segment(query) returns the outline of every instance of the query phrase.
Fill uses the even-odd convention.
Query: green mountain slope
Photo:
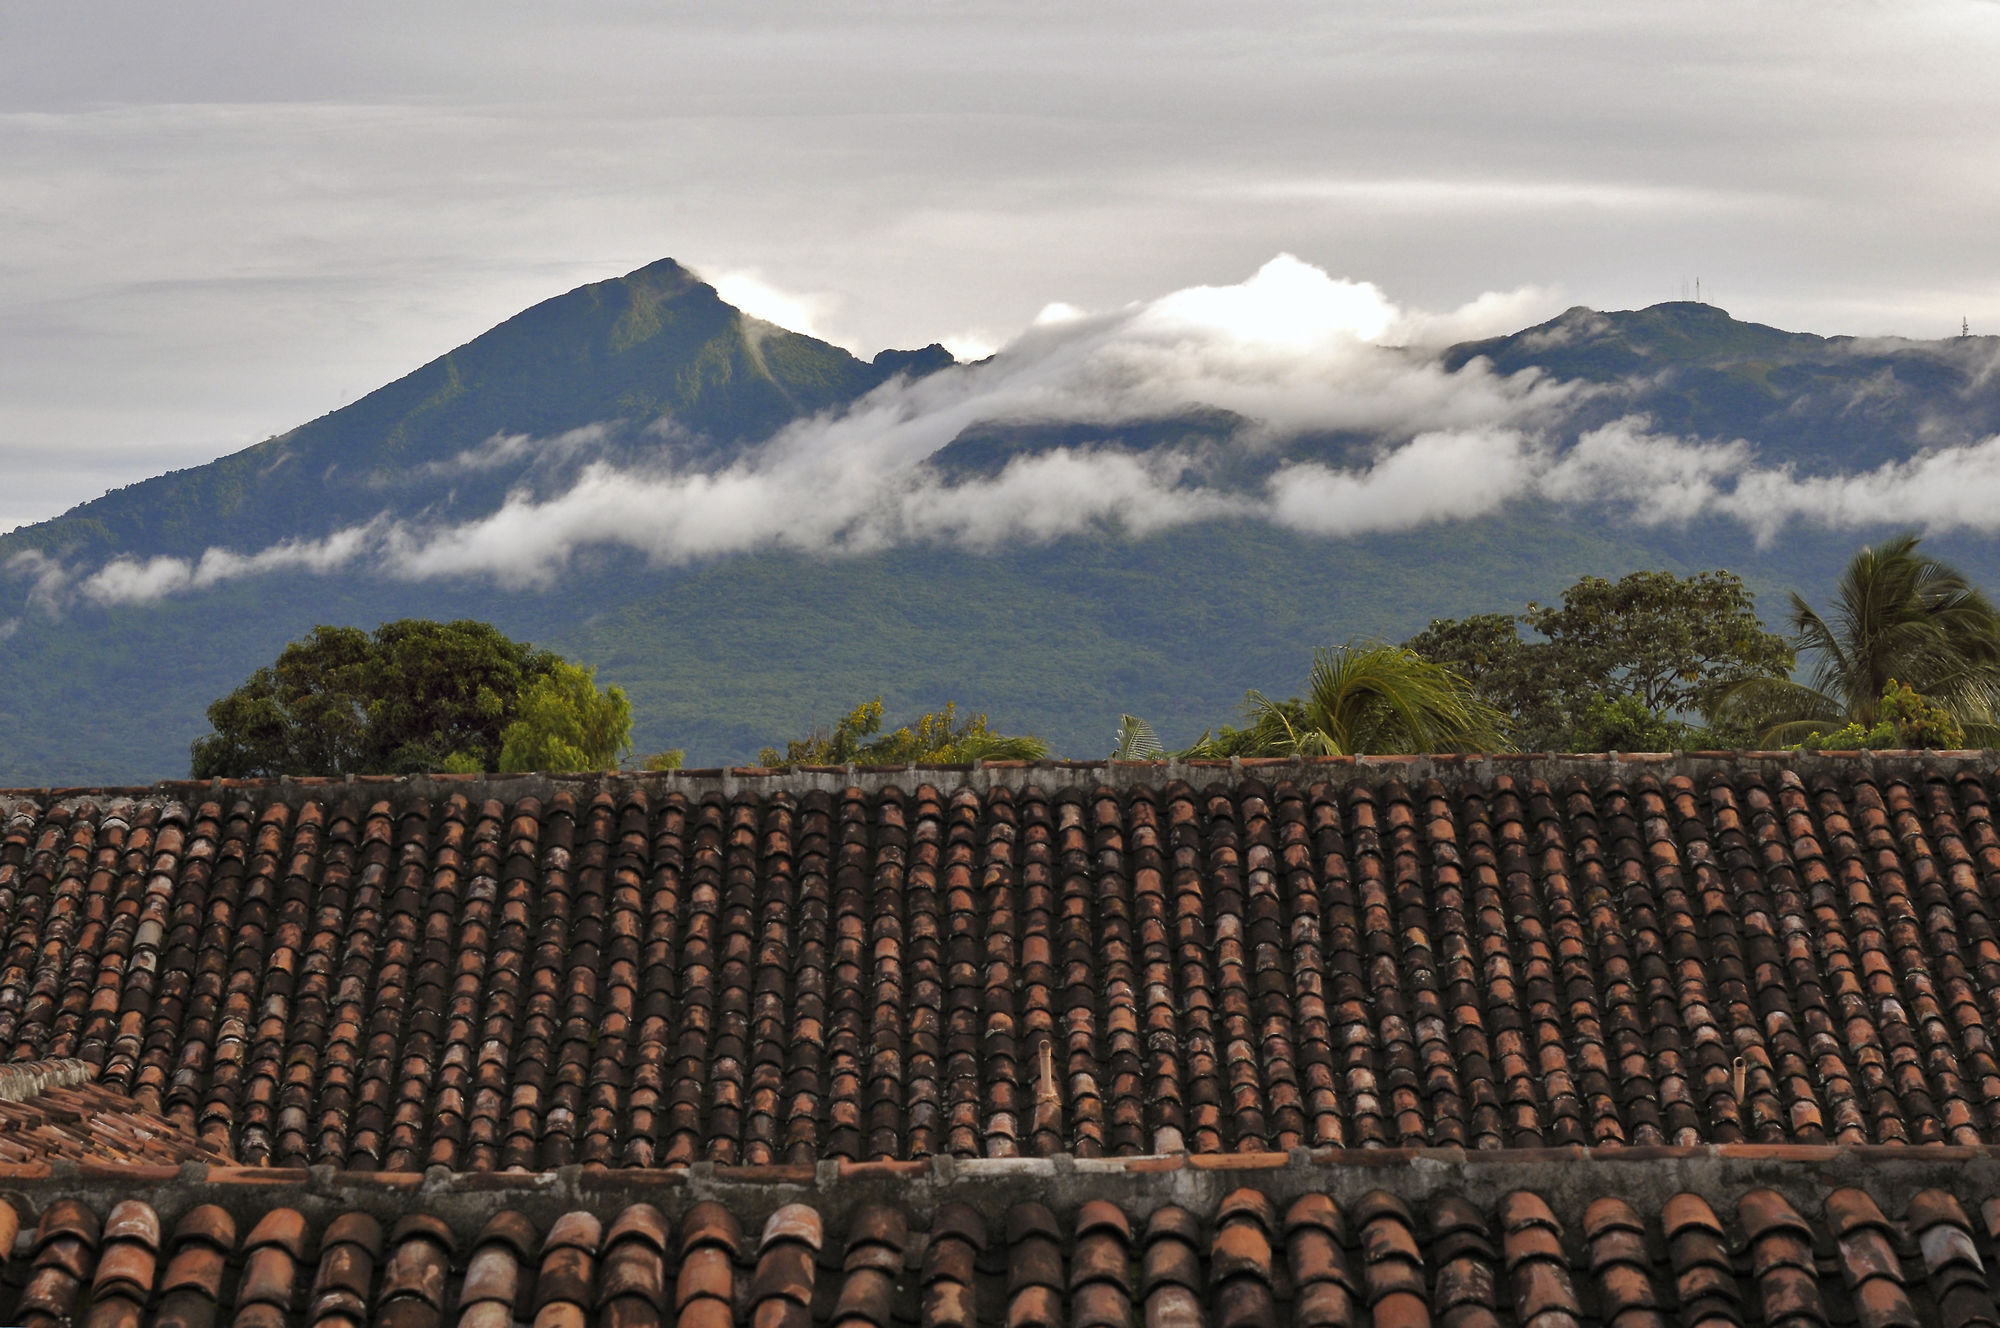
[[[85,557],[111,553],[197,555],[212,544],[246,551],[290,537],[316,537],[387,511],[490,510],[534,457],[532,448],[496,464],[453,464],[499,435],[551,436],[612,421],[701,459],[766,436],[794,418],[850,402],[896,372],[927,372],[951,361],[940,347],[920,352],[886,352],[871,365],[834,346],[746,317],[674,261],[661,260],[621,278],[590,284],[534,306],[475,339],[338,411],[219,461],[122,488],[59,517],[0,537],[0,559],[27,547]]]
[[[1889,338],[1819,337],[1735,320],[1715,306],[1679,301],[1635,311],[1602,313],[1578,307],[1547,323],[1499,338],[1462,344],[1444,356],[1448,369],[1485,356],[1502,374],[1531,370],[1599,386],[1599,395],[1581,405],[1573,423],[1583,429],[1634,411],[1644,412],[1664,431],[1697,437],[1753,440],[1766,461],[1795,463],[1804,474],[1870,468],[1908,455],[1918,446],[1964,445],[2000,431],[2000,337],[1965,337],[1926,342]]]

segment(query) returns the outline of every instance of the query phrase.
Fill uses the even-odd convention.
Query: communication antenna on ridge
[[[1695,280],[1695,303],[1702,303],[1702,299],[1700,291],[1700,278],[1697,276]]]
[[[1969,338],[1969,317],[1962,317],[1961,339]]]

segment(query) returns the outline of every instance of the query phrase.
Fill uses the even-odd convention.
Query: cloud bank
[[[291,540],[249,553],[212,547],[198,558],[117,559],[91,570],[69,570],[45,558],[14,567],[44,604],[70,596],[101,604],[136,604],[271,571],[365,569],[406,580],[477,579],[507,587],[548,587],[589,550],[629,550],[662,567],[773,548],[839,556],[928,541],[987,551],[1093,530],[1137,537],[1195,521],[1252,519],[1328,538],[1368,535],[1485,516],[1524,499],[1606,508],[1641,526],[1726,517],[1768,542],[1794,521],[1840,528],[1904,521],[1936,529],[2000,529],[2000,438],[1930,452],[1859,475],[1807,476],[1760,463],[1750,442],[1674,438],[1637,415],[1567,438],[1562,424],[1597,388],[1524,373],[1503,377],[1482,359],[1448,372],[1436,348],[1519,325],[1554,302],[1546,291],[1492,294],[1443,315],[1400,308],[1372,284],[1342,279],[1283,254],[1237,285],[1197,287],[1107,313],[1053,306],[992,359],[881,387],[847,409],[799,421],[728,464],[708,469],[603,458],[609,425],[544,439],[505,434],[432,469],[441,475],[568,462],[573,479],[555,493],[521,483],[492,514],[454,524],[385,515],[318,540]],[[977,424],[1053,425],[1102,438],[1030,452],[973,473],[953,466],[947,444]],[[1229,412],[1233,429],[1192,429],[1177,443],[1172,424],[1196,410]],[[1165,427],[1170,441],[1134,449],[1118,437],[1136,421]]]

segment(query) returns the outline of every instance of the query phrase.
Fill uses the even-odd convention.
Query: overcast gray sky
[[[1929,337],[2000,329],[2000,3],[1571,5],[1094,4],[373,5],[15,3],[0,9],[0,530],[44,517],[117,485],[213,458],[339,406],[548,295],[672,255],[774,313],[862,352],[941,339],[964,350],[1003,344],[1051,301],[1102,311],[1199,283],[1237,282],[1283,251],[1419,308],[1451,309],[1487,292],[1539,287],[1538,306],[1632,307],[1678,297],[1686,279],[1737,315],[1802,330]]]

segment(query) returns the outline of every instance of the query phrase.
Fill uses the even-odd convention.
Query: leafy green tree
[[[1794,744],[1852,723],[1869,732],[1885,720],[1884,701],[1897,681],[1961,727],[1961,739],[1990,745],[2000,740],[1994,706],[2000,699],[2000,612],[1956,567],[1918,551],[1919,536],[1905,534],[1855,553],[1839,579],[1830,615],[1823,615],[1794,592],[1791,616],[1798,648],[1814,661],[1806,683],[1775,671],[1741,682],[1726,693],[1719,708],[1724,714],[1753,724],[1767,745]]]
[[[640,763],[640,769],[651,772],[662,772],[683,769],[686,756],[685,749],[674,748],[647,755]]]
[[[473,621],[398,620],[369,633],[353,627],[320,626],[207,710],[212,732],[191,744],[194,778],[417,772],[447,768],[487,769],[499,760],[502,730],[515,718],[522,689],[552,669],[559,657],[512,640],[488,623]]]
[[[1856,721],[1829,732],[1813,731],[1798,745],[1808,750],[1962,749],[1966,740],[1964,728],[1947,712],[1907,686],[1891,681],[1880,702],[1880,720],[1870,727]]]
[[[888,733],[882,733],[884,708],[881,696],[860,705],[836,722],[831,730],[816,728],[803,739],[789,740],[782,755],[773,746],[761,749],[758,761],[764,766],[869,764],[900,765],[915,763],[963,764],[976,760],[1041,759],[1049,754],[1048,744],[1031,735],[1007,736],[992,730],[984,711],[960,719],[954,702],[948,702],[942,710],[926,712],[915,720]]]
[[[1279,702],[1255,690],[1246,695],[1247,730],[1226,730],[1222,742],[1205,738],[1188,755],[1347,755],[1505,750],[1505,716],[1478,699],[1470,683],[1452,668],[1426,660],[1407,648],[1375,641],[1316,649],[1303,696]]]
[[[1688,724],[1661,716],[1647,707],[1639,696],[1630,694],[1619,696],[1599,694],[1584,706],[1577,721],[1572,749],[1578,751],[1650,752],[1680,750],[1696,745],[1689,740],[1695,731]]]
[[[498,768],[504,772],[578,772],[612,770],[630,745],[632,718],[630,703],[619,686],[599,690],[592,669],[560,661],[533,683],[521,698],[518,718],[504,731]]]
[[[1747,588],[1733,572],[1710,571],[1683,578],[1661,571],[1640,571],[1616,580],[1585,576],[1565,591],[1558,605],[1529,604],[1518,618],[1495,613],[1435,622],[1405,644],[1423,657],[1451,666],[1471,681],[1482,700],[1508,715],[1521,742],[1531,750],[1607,750],[1598,737],[1642,736],[1630,729],[1635,722],[1661,738],[1684,716],[1708,713],[1741,681],[1790,670],[1794,652],[1784,637],[1765,630]],[[1593,705],[1620,703],[1629,697],[1638,704],[1587,714]],[[1537,635],[1524,639],[1521,627]]]

